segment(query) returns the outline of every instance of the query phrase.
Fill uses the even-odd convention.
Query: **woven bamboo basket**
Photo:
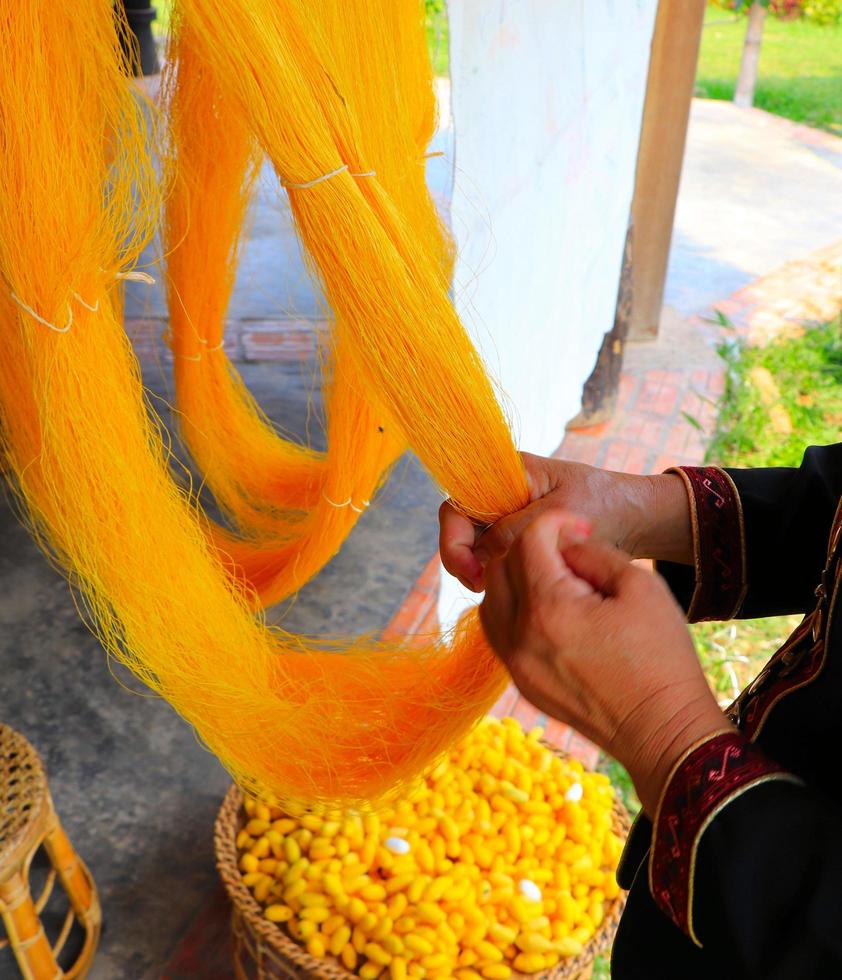
[[[333,957],[314,958],[286,932],[283,926],[269,922],[263,915],[262,909],[243,882],[238,865],[236,838],[244,824],[243,795],[237,785],[232,785],[223,802],[216,821],[214,838],[217,866],[232,905],[232,926],[233,966],[237,980],[285,980],[314,977],[318,980],[349,980],[355,976]],[[562,961],[550,970],[538,975],[511,974],[513,980],[590,980],[596,956],[610,947],[625,903],[625,895],[621,893],[606,909],[605,916],[598,930],[579,956]],[[614,800],[614,832],[623,838],[627,836],[630,824],[628,813],[619,801]],[[550,747],[563,758],[566,754]]]

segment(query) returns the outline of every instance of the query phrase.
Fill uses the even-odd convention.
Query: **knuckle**
[[[511,522],[504,520],[489,527],[480,537],[480,541],[487,552],[493,556],[507,552],[516,538]]]

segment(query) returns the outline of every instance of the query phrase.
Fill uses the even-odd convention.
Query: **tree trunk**
[[[754,2],[749,10],[747,31],[741,61],[740,70],[733,102],[740,107],[749,107],[753,105],[763,31],[767,10],[765,6],[758,2]]]

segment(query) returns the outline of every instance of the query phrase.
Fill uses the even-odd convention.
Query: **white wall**
[[[507,396],[520,449],[551,454],[562,441],[565,423],[579,411],[582,386],[592,370],[602,337],[612,327],[624,241],[629,217],[641,116],[657,0],[449,0],[451,93],[455,149],[452,224],[459,251],[454,284],[457,307]],[[444,576],[440,606],[442,622],[448,625],[465,602],[456,583]]]

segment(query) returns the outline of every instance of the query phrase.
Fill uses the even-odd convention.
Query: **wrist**
[[[654,816],[667,783],[678,763],[694,746],[719,733],[735,730],[716,703],[712,695],[701,696],[696,703],[675,714],[655,732],[642,747],[637,759],[628,768],[644,810],[650,817]]]
[[[677,473],[641,477],[624,475],[626,500],[624,511],[625,532],[624,537],[624,550],[634,558],[645,558],[693,565],[694,559],[691,509],[684,481]]]

